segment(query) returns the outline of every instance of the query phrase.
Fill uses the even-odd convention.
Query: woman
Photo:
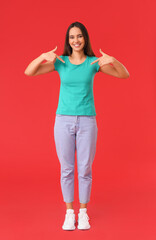
[[[79,195],[80,207],[78,215],[78,229],[89,229],[90,227],[89,218],[87,212],[87,204],[90,199],[92,180],[92,165],[95,155],[98,129],[97,127],[96,116],[93,93],[93,82],[95,74],[99,71],[120,78],[128,78],[129,74],[125,67],[113,57],[106,54],[100,50],[101,55],[98,59],[92,50],[88,33],[86,28],[81,22],[74,22],[68,27],[65,40],[64,52],[60,57],[55,53],[57,47],[51,51],[42,54],[30,63],[25,71],[25,75],[33,76],[43,74],[54,71],[58,71],[61,81],[59,100],[55,118],[54,131],[54,136],[57,154],[61,167],[61,175],[60,179],[62,192],[64,201],[66,204],[66,211],[64,223],[62,227],[65,230],[74,230],[76,221],[73,207],[74,195],[74,175],[75,149],[77,153],[78,181],[79,181]],[[42,64],[43,59],[48,62]]]

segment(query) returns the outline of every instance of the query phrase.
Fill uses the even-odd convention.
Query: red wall
[[[57,54],[61,55],[63,50],[66,30],[71,23],[75,21],[82,22],[87,28],[90,38],[92,47],[97,57],[101,56],[99,49],[101,48],[104,53],[114,57],[124,65],[130,74],[129,79],[119,79],[100,72],[95,75],[94,84],[94,94],[98,128],[97,150],[93,165],[93,184],[89,208],[92,218],[92,231],[89,236],[94,239],[99,233],[103,235],[105,239],[155,239],[154,225],[156,190],[156,103],[155,91],[156,87],[155,48],[154,42],[155,38],[155,1],[103,1],[89,2],[57,1],[45,1],[41,2],[37,1],[17,1],[3,2],[1,6],[1,29],[0,100],[0,144],[1,148],[0,155],[0,171],[1,193],[0,203],[1,213],[1,239],[50,239],[54,233],[59,238],[64,236],[61,229],[65,208],[61,194],[60,181],[60,166],[56,154],[53,131],[56,110],[58,102],[60,82],[59,74],[55,72],[33,77],[26,76],[24,72],[29,63],[43,53],[58,47]],[[76,181],[75,186],[75,200],[78,205],[78,190]]]

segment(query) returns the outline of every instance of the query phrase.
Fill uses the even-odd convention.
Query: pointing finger
[[[65,63],[65,61],[57,55],[56,56],[61,62]]]
[[[99,61],[99,58],[97,59],[91,63],[91,65]]]

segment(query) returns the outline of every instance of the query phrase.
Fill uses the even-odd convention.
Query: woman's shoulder
[[[88,56],[88,60],[91,62],[95,61],[95,60],[99,58],[95,56]]]
[[[60,55],[59,57],[63,59],[63,60],[66,59],[67,55]]]
[[[90,62],[92,62],[96,60],[97,59],[99,58],[95,56],[88,56],[89,63]]]
[[[90,59],[95,60],[99,57],[93,56],[88,56]]]
[[[96,72],[100,71],[99,70],[100,64],[99,66],[98,62],[96,62],[92,65]],[[95,61],[95,60],[99,58],[95,56],[89,56],[89,62],[91,63]]]

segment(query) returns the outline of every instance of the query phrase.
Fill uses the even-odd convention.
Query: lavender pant
[[[90,198],[92,182],[92,165],[94,158],[96,150],[97,135],[98,129],[97,127],[96,116],[78,115],[66,115],[56,114],[54,126],[54,137],[56,148],[57,155],[61,166],[61,175],[60,179],[62,192],[64,201],[68,203],[74,201],[74,180],[75,150],[77,154],[77,168],[78,172],[79,192],[79,199],[80,203],[85,203],[89,202]]]

